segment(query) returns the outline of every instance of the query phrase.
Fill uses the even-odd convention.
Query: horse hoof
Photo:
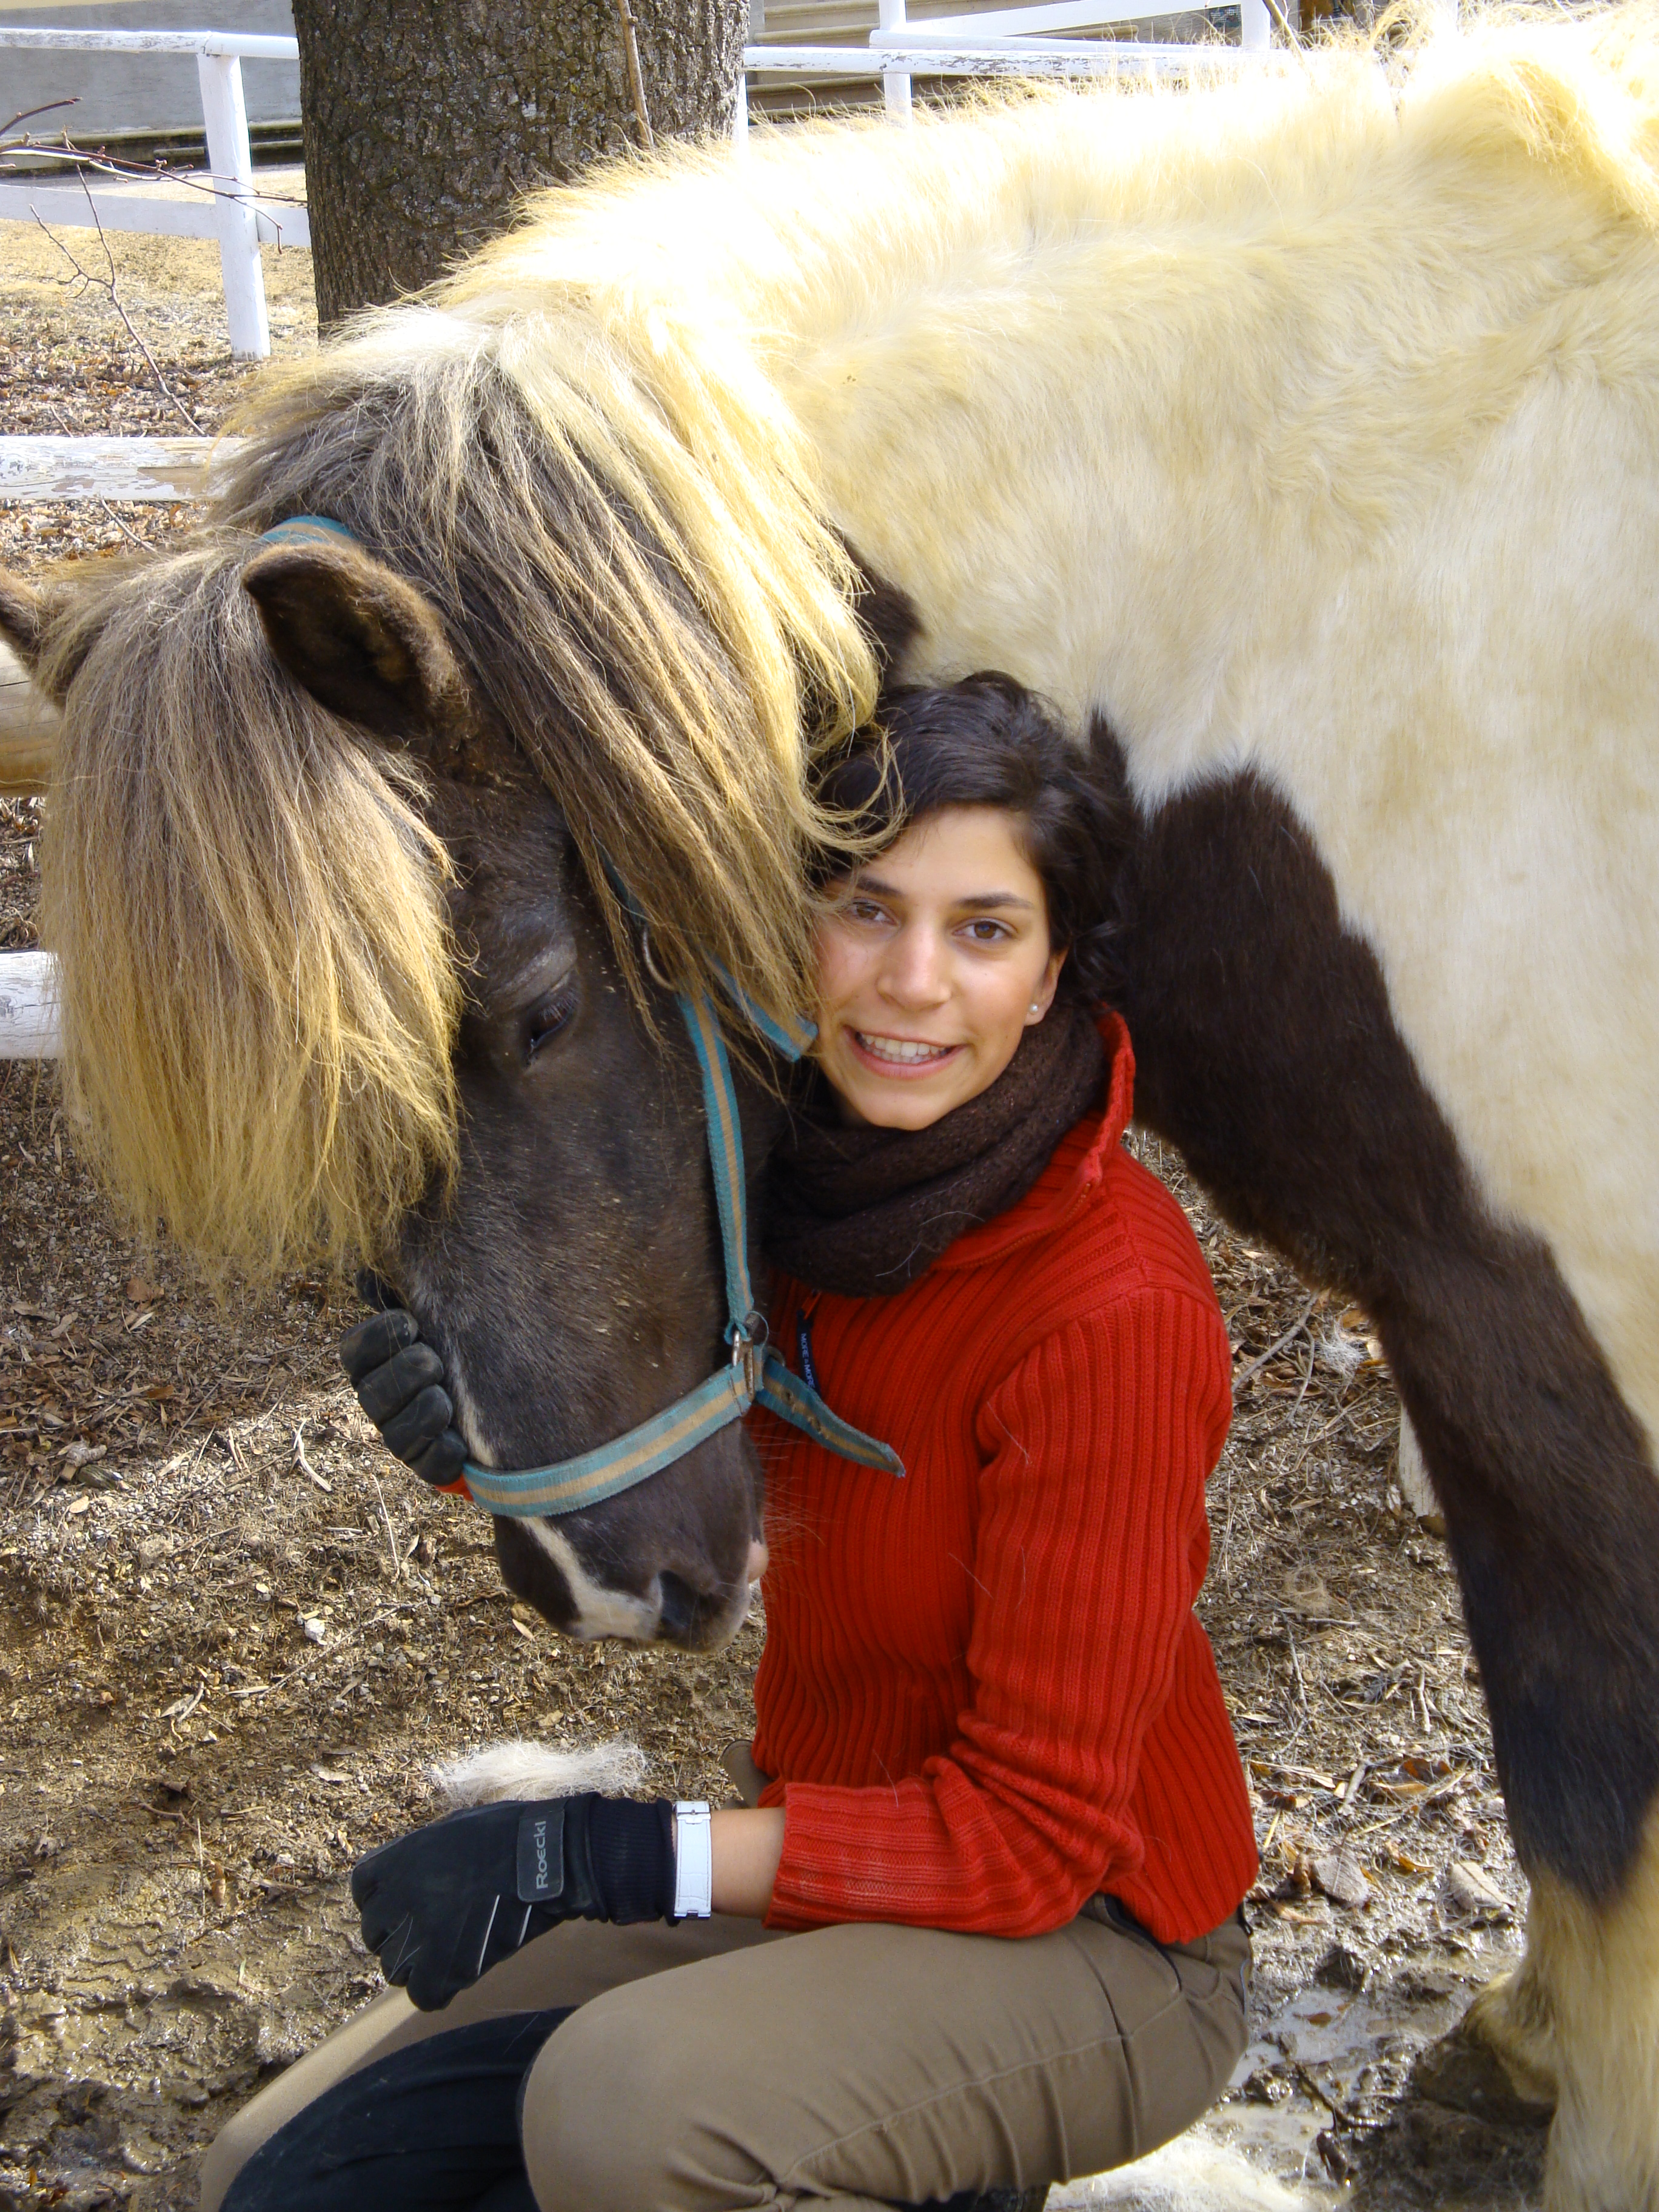
[[[1408,2094],[1500,2128],[1547,2126],[1554,2110],[1553,2099],[1536,2095],[1534,2081],[1518,2081],[1493,2045],[1461,2024],[1422,2052],[1411,2070]]]

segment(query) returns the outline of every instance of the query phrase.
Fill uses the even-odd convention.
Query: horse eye
[[[526,1060],[532,1060],[538,1049],[566,1027],[575,1010],[578,996],[572,983],[544,994],[531,1006],[525,1018],[524,1040]]]

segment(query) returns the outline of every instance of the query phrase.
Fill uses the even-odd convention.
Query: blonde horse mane
[[[128,565],[57,629],[42,677],[55,687],[77,668],[61,732],[43,870],[42,933],[59,957],[66,1097],[105,1179],[147,1232],[162,1218],[176,1238],[206,1258],[266,1273],[299,1252],[374,1253],[403,1211],[453,1164],[456,1135],[451,1046],[460,994],[444,901],[448,860],[421,817],[417,779],[395,752],[356,738],[286,678],[271,656],[252,601],[239,583],[246,542],[214,534],[175,556]]]

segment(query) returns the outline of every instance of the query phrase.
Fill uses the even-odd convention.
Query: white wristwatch
[[[677,1857],[674,1917],[705,1917],[712,1916],[712,1843],[709,1806],[707,1801],[684,1801],[675,1803]]]

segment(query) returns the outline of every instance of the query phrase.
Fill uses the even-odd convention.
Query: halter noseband
[[[753,1306],[748,1261],[744,1161],[736,1093],[718,1016],[706,996],[676,994],[699,1064],[724,1262],[730,1362],[669,1407],[623,1435],[575,1457],[534,1468],[507,1471],[464,1462],[464,1486],[494,1514],[511,1517],[552,1517],[589,1508],[647,1480],[745,1414],[757,1401],[836,1455],[899,1477],[905,1474],[902,1461],[890,1448],[841,1420],[811,1387],[793,1374],[765,1334],[765,1319]],[[721,981],[748,1021],[791,1061],[800,1058],[802,1046],[721,971]],[[346,526],[326,517],[298,514],[263,532],[264,539],[280,542],[331,536],[357,543]],[[635,903],[619,884],[623,902],[642,921]]]

